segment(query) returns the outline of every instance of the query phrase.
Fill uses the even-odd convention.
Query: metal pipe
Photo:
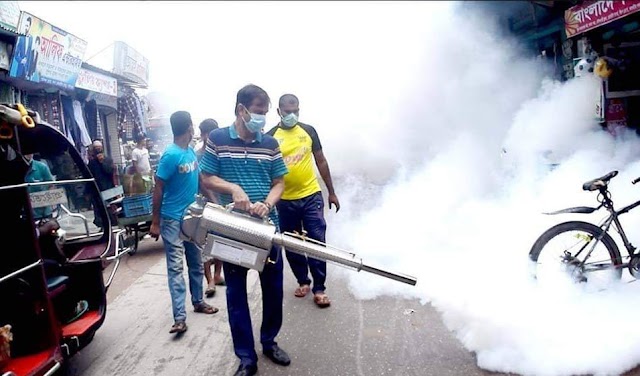
[[[361,258],[359,258],[352,254],[344,253],[337,251],[329,247],[321,246],[313,242],[302,240],[286,234],[277,233],[273,240],[276,245],[284,246],[288,250],[300,254],[309,256],[314,258],[337,263],[357,270],[358,271],[362,270],[363,263]]]
[[[410,276],[396,273],[368,265],[364,264],[362,259],[353,254],[337,250],[325,245],[323,246],[314,242],[297,238],[287,234],[281,234],[277,233],[273,240],[275,244],[283,246],[289,251],[322,260],[332,262],[355,269],[357,271],[364,271],[414,286],[417,284],[417,278]]]

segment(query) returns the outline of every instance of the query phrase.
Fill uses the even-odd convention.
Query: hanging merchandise
[[[83,139],[82,132],[75,118],[73,102],[71,98],[67,96],[63,96],[61,99],[63,112],[63,117],[67,132],[66,134],[70,141],[72,141],[78,151],[82,153],[91,142],[85,143],[86,139]],[[88,160],[85,160],[85,163],[88,163]]]
[[[138,122],[139,128],[137,133],[141,132],[146,133],[146,129],[144,120],[145,120],[142,103],[140,99],[137,94],[133,91],[132,96],[133,96],[136,108],[136,114],[139,120]]]
[[[125,87],[123,96],[118,99],[118,123],[124,127],[125,134],[125,138],[129,140],[133,139],[133,135],[142,129],[141,122],[141,114],[138,110],[135,94],[132,89]]]
[[[98,139],[102,139],[104,138],[103,123],[101,120],[101,118],[99,113],[97,110],[96,115],[96,120],[97,124],[96,129],[97,129],[96,138]]]
[[[95,100],[91,100],[84,103],[84,112],[86,120],[87,129],[92,139],[98,139],[97,105]]]
[[[82,108],[82,105],[77,99],[72,102],[74,117],[78,126],[80,131],[81,140],[83,147],[88,147],[91,143],[91,138],[88,133],[86,125]]]

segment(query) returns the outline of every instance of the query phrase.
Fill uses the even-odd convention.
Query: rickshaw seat
[[[47,290],[49,294],[52,298],[58,295],[65,290],[70,278],[62,273],[62,267],[57,261],[53,260],[44,259],[45,273],[46,282],[47,286]]]

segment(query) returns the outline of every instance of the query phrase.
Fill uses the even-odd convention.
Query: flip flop
[[[205,292],[205,296],[208,298],[210,298],[214,296],[216,292],[216,290],[215,286],[213,287],[208,287]]]
[[[310,286],[308,285],[300,285],[294,292],[294,296],[301,298],[306,296],[310,291]]]
[[[226,282],[224,279],[220,281],[215,283],[216,286],[226,286]]]
[[[326,308],[330,306],[331,302],[326,294],[322,292],[321,292],[314,295],[314,301],[317,306],[321,308]]]

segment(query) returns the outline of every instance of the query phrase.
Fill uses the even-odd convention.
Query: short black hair
[[[176,111],[171,115],[170,120],[171,125],[173,134],[176,137],[184,135],[192,125],[192,121],[190,113],[186,111]]]
[[[287,103],[294,104],[299,104],[299,100],[298,97],[293,94],[285,94],[281,96],[279,100],[279,107],[281,107],[285,104]]]
[[[262,99],[265,103],[270,104],[270,99],[268,95],[265,90],[253,84],[249,84],[240,89],[237,94],[237,98],[235,107],[234,112],[237,116],[238,112],[238,104],[242,104],[247,110],[252,104],[255,99]]]
[[[208,133],[214,130],[219,128],[217,121],[213,119],[209,118],[202,121],[199,126],[201,133]]]

